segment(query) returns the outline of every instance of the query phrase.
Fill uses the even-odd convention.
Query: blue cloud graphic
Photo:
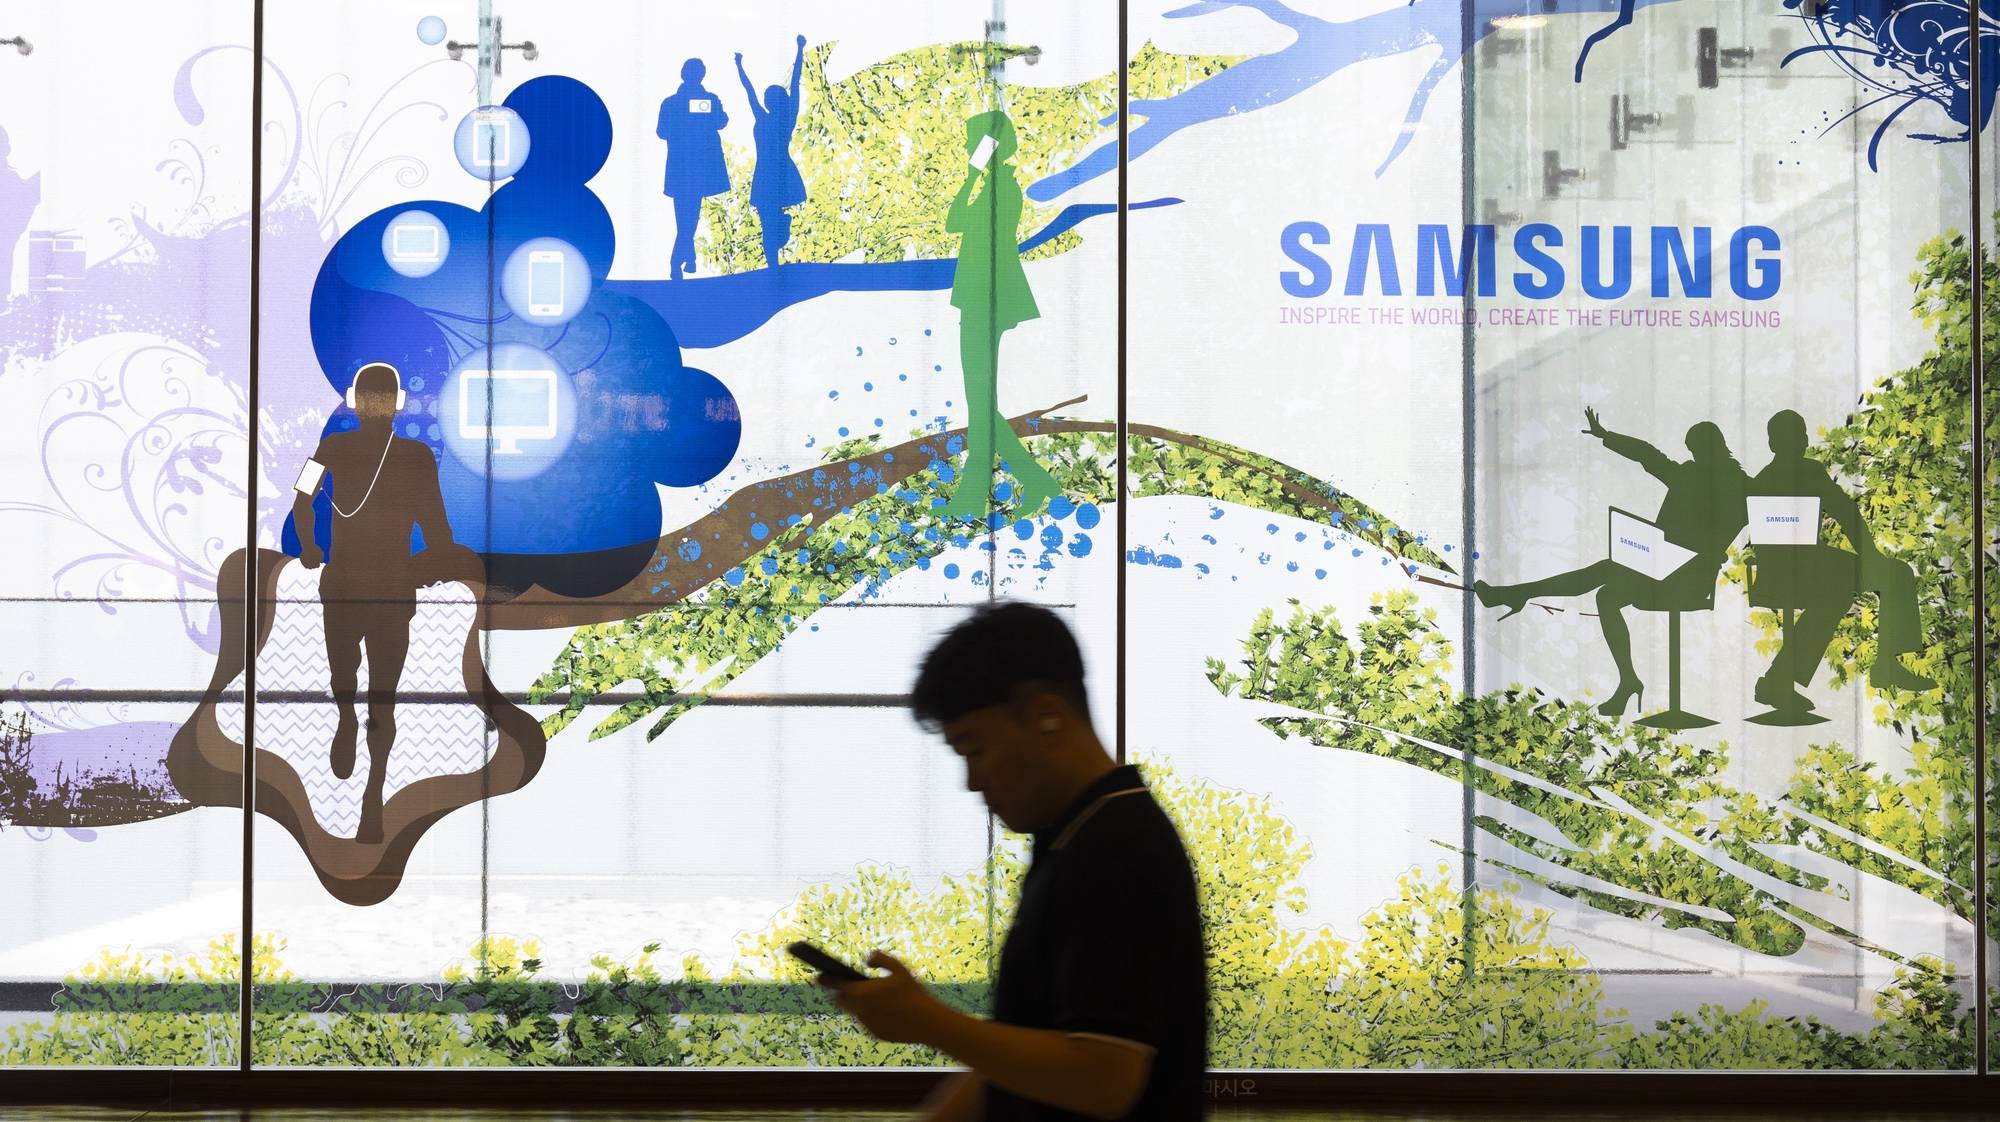
[[[741,429],[736,400],[721,380],[683,364],[676,335],[653,306],[604,285],[616,245],[611,215],[586,183],[605,164],[612,140],[611,119],[601,99],[580,80],[550,75],[520,86],[504,103],[525,122],[532,143],[525,164],[478,211],[434,200],[410,201],[376,211],[343,235],[322,265],[311,296],[310,327],[314,350],[330,387],[344,393],[356,371],[370,362],[389,361],[402,371],[410,402],[398,420],[398,434],[424,441],[440,454],[440,478],[455,538],[501,562],[518,584],[530,580],[576,596],[608,591],[636,574],[650,556],[662,525],[656,485],[693,486],[715,477],[735,454]],[[445,452],[445,427],[459,422],[457,403],[441,400],[452,367],[484,347],[511,344],[531,345],[553,358],[575,399],[567,448],[539,473],[520,479],[490,478],[475,462]],[[537,238],[554,238],[573,248],[587,265],[591,283],[580,311],[560,325],[538,326],[511,312],[499,273],[516,249]],[[385,231],[399,213],[424,210],[443,225],[450,252],[436,270],[414,278],[394,269],[385,255]],[[328,420],[326,432],[352,428],[357,421],[343,402]],[[296,530],[287,522],[284,547],[297,552]],[[331,533],[332,517],[317,519],[322,536]]]

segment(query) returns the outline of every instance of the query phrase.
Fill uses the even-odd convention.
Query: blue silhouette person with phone
[[[664,193],[674,201],[676,234],[671,271],[672,279],[681,279],[683,272],[696,270],[695,235],[704,198],[728,191],[730,184],[719,135],[728,118],[716,96],[702,86],[706,67],[700,59],[687,59],[682,68],[682,85],[660,104],[656,134],[667,142],[668,154],[664,175]]]

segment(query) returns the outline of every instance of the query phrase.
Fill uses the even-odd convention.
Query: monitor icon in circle
[[[392,230],[391,260],[398,263],[427,264],[439,262],[442,257],[438,227],[422,223],[409,223],[395,226]]]
[[[558,373],[551,369],[536,367],[467,370],[459,377],[458,426],[461,437],[488,440],[494,455],[519,455],[521,440],[550,440],[558,435]]]

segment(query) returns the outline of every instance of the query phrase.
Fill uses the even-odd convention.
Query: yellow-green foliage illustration
[[[1549,911],[1522,903],[1513,884],[1477,890],[1470,921],[1450,864],[1410,869],[1391,897],[1346,932],[1298,923],[1309,902],[1300,880],[1314,852],[1264,797],[1223,789],[1152,762],[1146,777],[1188,845],[1201,897],[1211,983],[1211,1064],[1224,1068],[1574,1068],[1595,1067],[1952,1068],[1970,1063],[1969,1016],[1950,974],[1934,961],[1913,962],[1878,999],[1876,1028],[1845,1034],[1811,1019],[1771,1017],[1758,1002],[1736,1011],[1708,1006],[1640,1030],[1605,1003],[1602,983],[1582,956],[1552,938]],[[272,1065],[783,1066],[925,1066],[948,1062],[933,1051],[874,1041],[831,1007],[782,946],[806,938],[851,961],[878,947],[897,955],[959,1007],[977,1011],[1026,866],[1025,838],[1005,834],[987,864],[925,889],[897,869],[865,866],[851,879],[811,887],[717,967],[690,955],[668,970],[654,945],[624,957],[598,955],[584,979],[542,979],[541,946],[501,935],[483,940],[435,986],[397,985],[372,994],[297,979],[281,965],[282,940],[257,938],[255,1063]],[[235,940],[224,937],[194,960],[110,952],[72,977],[49,1018],[9,1027],[0,1043],[0,1064],[235,1064]]]

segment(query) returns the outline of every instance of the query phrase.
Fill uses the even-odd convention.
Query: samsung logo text
[[[1646,242],[1651,297],[1714,298],[1719,268],[1725,272],[1728,291],[1741,300],[1764,301],[1778,294],[1782,281],[1781,238],[1770,226],[1746,225],[1724,234],[1709,226],[1681,227],[1582,226],[1571,232],[1546,222],[1521,226],[1507,245],[1512,255],[1508,275],[1514,294],[1530,300],[1552,300],[1574,286],[1592,300],[1620,300],[1634,291],[1634,241]],[[1283,227],[1279,248],[1297,268],[1280,270],[1279,283],[1290,297],[1308,299],[1329,295],[1339,282],[1340,296],[1404,296],[1406,276],[1413,276],[1414,296],[1463,297],[1469,276],[1478,297],[1498,296],[1501,270],[1500,242],[1494,225],[1420,224],[1398,236],[1388,223],[1356,224],[1344,246],[1336,245],[1328,228],[1319,222],[1297,221]],[[1344,279],[1334,266],[1344,255]],[[1725,261],[1716,262],[1719,239]]]

